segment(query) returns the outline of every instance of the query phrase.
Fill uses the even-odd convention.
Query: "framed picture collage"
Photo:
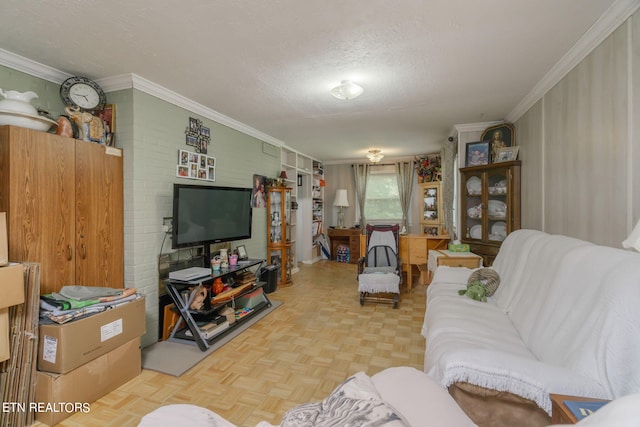
[[[185,150],[179,150],[179,155],[176,176],[182,178],[210,181],[215,181],[215,174],[216,158],[205,154],[192,152]]]

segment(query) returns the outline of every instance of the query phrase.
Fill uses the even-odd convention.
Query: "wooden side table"
[[[551,420],[552,424],[574,424],[578,421],[574,414],[567,408],[563,402],[565,400],[569,400],[589,402],[601,402],[607,400],[599,399],[567,395],[553,394],[549,394],[552,402],[552,415]]]
[[[428,273],[427,283],[430,283],[436,268],[441,265],[455,267],[478,268],[482,266],[482,257],[476,254],[469,252],[453,252],[446,250],[435,250],[429,252],[429,257],[427,265]]]

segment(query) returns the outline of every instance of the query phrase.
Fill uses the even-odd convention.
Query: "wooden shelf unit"
[[[167,292],[179,313],[180,317],[171,332],[168,340],[186,343],[195,343],[201,351],[206,351],[212,343],[219,339],[228,331],[233,329],[256,313],[272,304],[264,292],[265,303],[254,309],[251,314],[238,319],[220,334],[210,338],[205,338],[196,321],[196,317],[205,318],[214,315],[232,301],[226,300],[217,303],[207,291],[207,297],[211,299],[211,306],[206,310],[191,310],[190,306],[196,296],[193,292],[186,302],[182,295],[182,291],[201,285],[207,287],[217,278],[223,279],[228,276],[240,273],[249,269],[255,268],[256,283],[251,286],[238,287],[234,294],[234,300],[261,287],[263,283],[258,282],[258,274],[265,261],[257,258],[248,262],[214,272],[210,276],[206,276],[200,279],[188,282],[182,282],[166,280],[164,284]],[[190,331],[192,337],[185,337],[185,329]]]
[[[442,186],[440,181],[419,183],[422,198],[421,221],[421,233],[432,236],[436,236],[444,234],[444,217],[442,207]]]
[[[267,235],[268,241],[267,245],[268,263],[277,265],[279,269],[279,273],[278,286],[285,286],[292,283],[292,270],[294,259],[292,254],[291,233],[291,189],[287,187],[270,187],[267,192],[267,207],[268,211],[267,226]]]

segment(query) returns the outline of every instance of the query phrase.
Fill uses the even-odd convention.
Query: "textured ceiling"
[[[133,73],[268,135],[301,152],[324,161],[362,159],[368,149],[379,148],[388,156],[411,156],[438,150],[455,124],[503,120],[615,1],[611,0],[393,0],[266,0],[174,0],[57,0],[2,0],[0,6],[0,48],[62,71],[98,79]],[[362,97],[345,102],[333,98],[328,91],[343,79],[354,79],[366,89]]]

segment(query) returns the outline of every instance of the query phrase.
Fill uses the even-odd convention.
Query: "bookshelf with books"
[[[281,147],[281,171],[285,171],[287,177],[285,184],[291,191],[291,254],[293,258],[291,274],[298,272],[298,262],[310,264],[320,259],[316,240],[323,229],[323,189],[320,182],[323,178],[323,172],[321,163],[297,151],[287,147]]]
[[[322,163],[315,161],[313,163],[313,175],[312,198],[312,242],[314,259],[317,260],[321,258],[321,250],[320,239],[323,234],[324,230],[324,171]]]

